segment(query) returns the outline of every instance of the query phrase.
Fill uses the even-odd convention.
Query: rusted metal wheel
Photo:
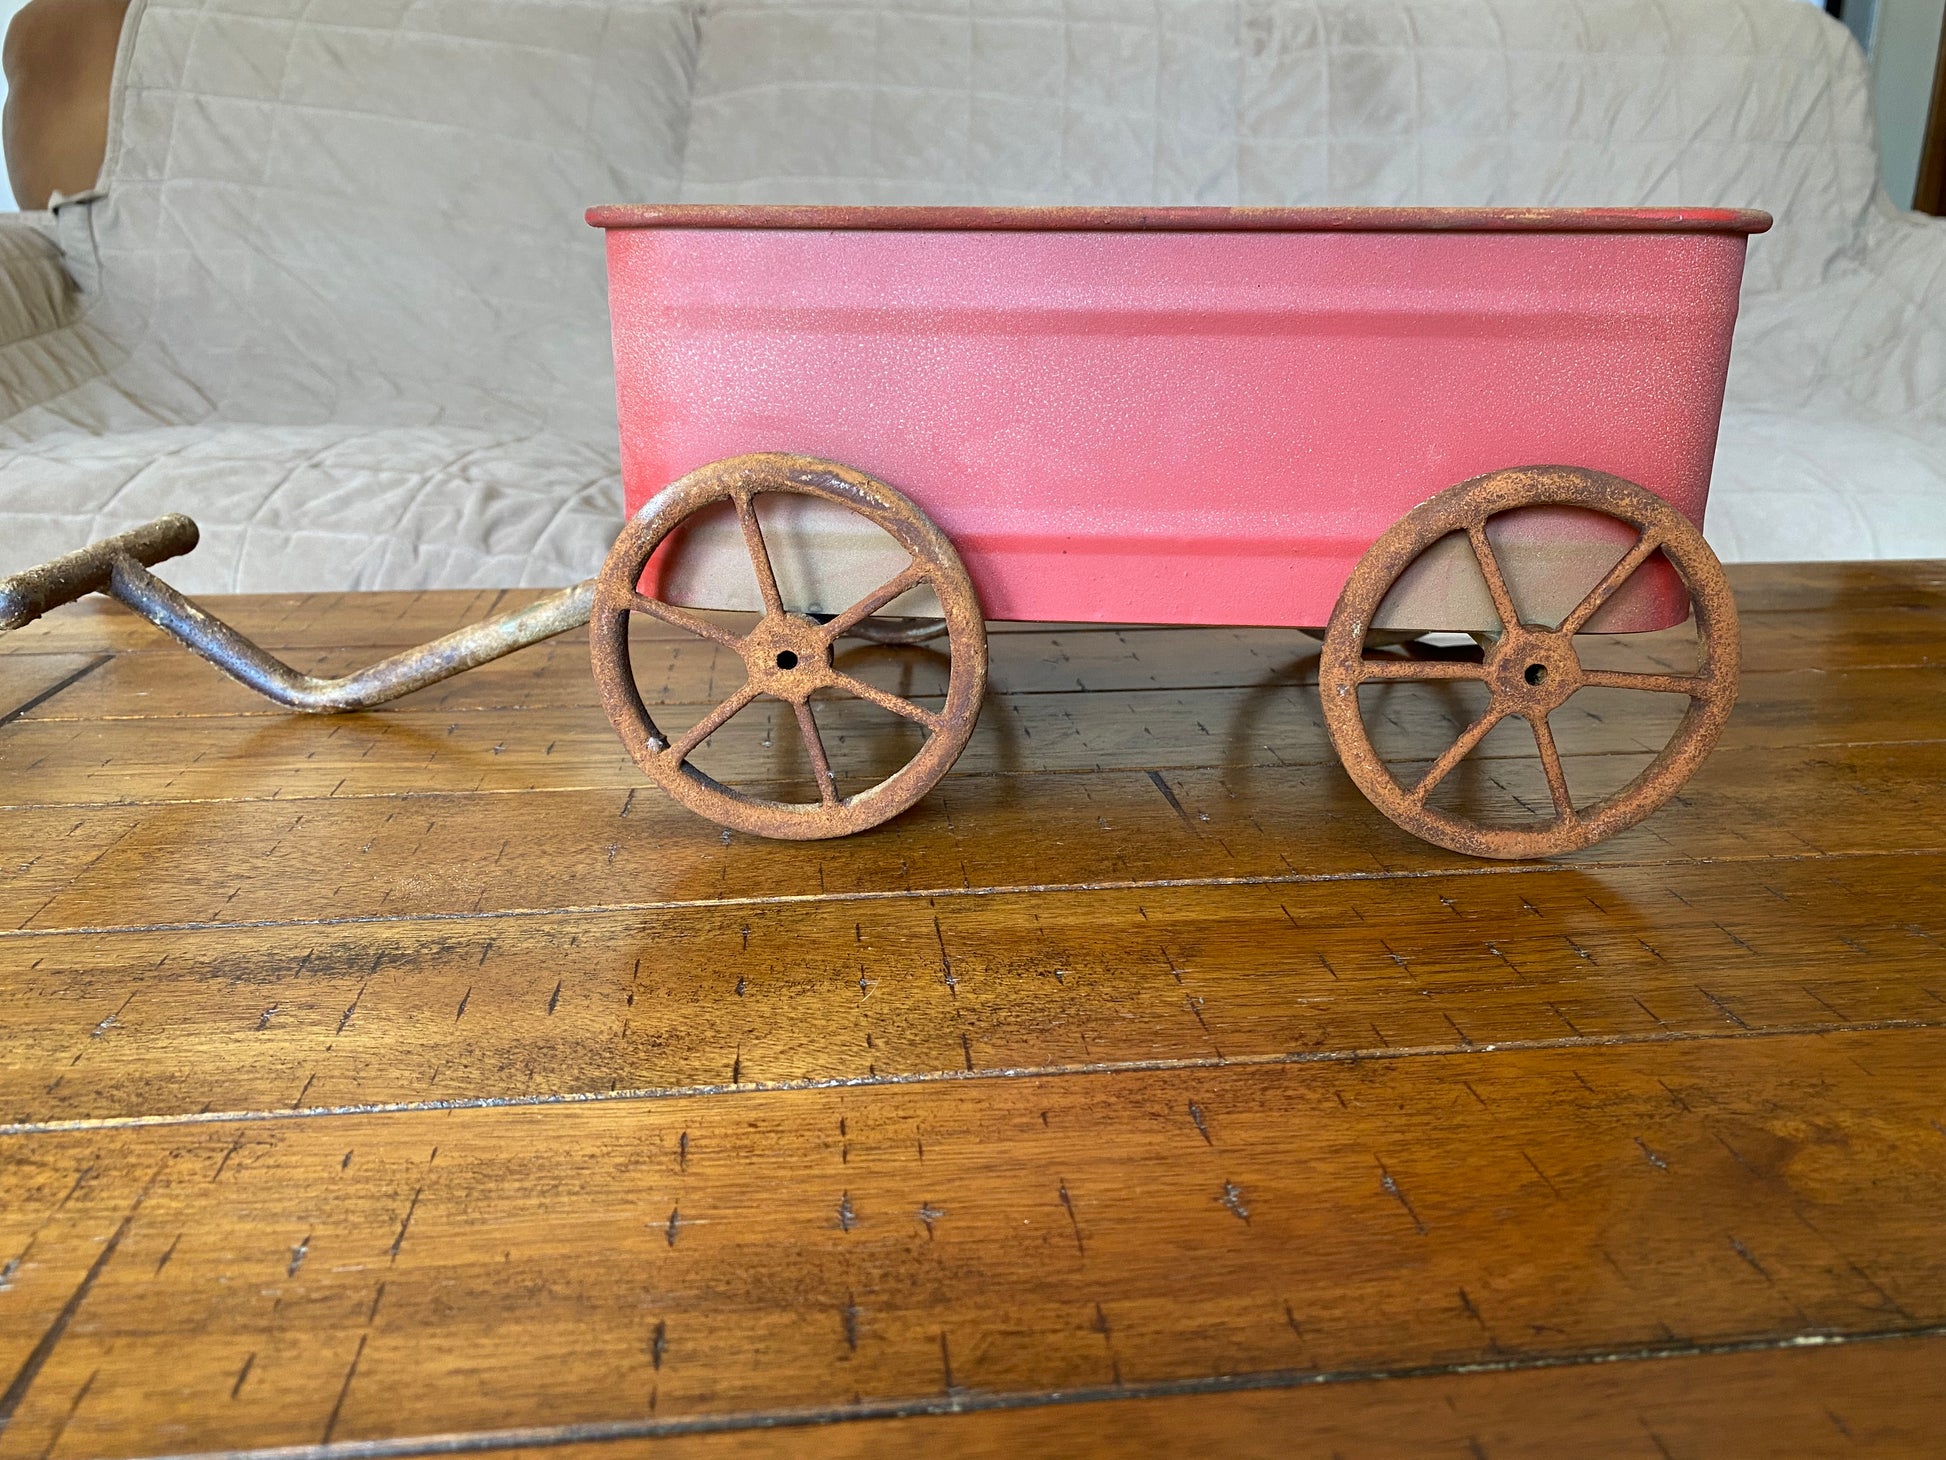
[[[1622,479],[1583,469],[1543,466],[1498,472],[1455,486],[1420,505],[1386,532],[1359,561],[1334,610],[1320,659],[1320,687],[1327,730],[1350,776],[1370,800],[1395,823],[1429,842],[1463,853],[1498,858],[1545,857],[1583,848],[1633,825],[1666,801],[1700,764],[1718,738],[1736,696],[1739,654],[1738,620],[1722,567],[1693,524],[1662,499]],[[1574,506],[1620,520],[1638,533],[1632,547],[1553,625],[1523,619],[1486,529],[1498,514],[1538,506]],[[1389,590],[1422,554],[1454,533],[1469,542],[1501,628],[1476,657],[1414,658],[1371,654],[1372,627]],[[1548,716],[1586,686],[1686,696],[1688,707],[1666,745],[1637,776],[1589,805],[1575,804]],[[1626,581],[1658,552],[1672,565],[1688,589],[1696,641],[1696,668],[1688,673],[1653,673],[1586,668],[1574,642]],[[1373,681],[1481,681],[1490,695],[1486,707],[1430,765],[1403,785],[1374,748],[1358,690]],[[1428,804],[1429,796],[1494,727],[1511,716],[1529,722],[1552,803],[1552,817],[1532,816],[1522,825],[1485,824]]]
[[[913,502],[891,487],[841,465],[788,454],[758,454],[729,459],[699,469],[662,491],[631,518],[612,549],[597,581],[590,630],[594,674],[608,715],[633,759],[678,802],[720,825],[772,838],[815,839],[847,835],[876,826],[912,806],[944,775],[964,748],[975,723],[986,679],[986,636],[979,600],[954,547]],[[883,530],[911,557],[907,567],[839,614],[817,618],[788,610],[781,596],[755,503],[764,494],[802,495],[845,507]],[[672,531],[702,510],[726,501],[735,509],[765,610],[753,629],[741,636],[693,611],[649,597],[638,590],[650,558]],[[834,666],[832,645],[884,606],[920,585],[930,586],[941,604],[952,663],[943,705],[936,711],[858,679]],[[643,614],[734,651],[745,663],[746,682],[689,730],[673,739],[658,728],[643,702],[631,669],[627,624],[631,614]],[[727,786],[688,762],[694,751],[745,707],[767,695],[792,706],[820,799],[798,803],[768,799]],[[895,773],[854,795],[840,795],[817,723],[812,697],[820,691],[864,700],[923,728],[926,737],[915,755]]]

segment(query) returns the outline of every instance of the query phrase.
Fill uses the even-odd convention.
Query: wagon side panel
[[[993,618],[1320,625],[1363,549],[1412,506],[1453,483],[1507,466],[1554,462],[1603,470],[1645,485],[1700,523],[1707,492],[1745,241],[1731,233],[1143,233],[630,229],[608,234],[625,486],[631,511],[667,483],[709,460],[764,449],[842,460],[904,489],[954,538]],[[1542,602],[1553,584],[1588,583],[1625,547],[1582,519],[1559,514],[1506,523],[1517,589]],[[844,552],[838,523],[785,524],[819,549],[799,552],[808,598],[847,603],[886,576],[863,545]],[[748,606],[747,570],[726,537],[720,550],[688,551],[667,590],[702,606]],[[1463,575],[1432,569],[1392,609],[1417,628],[1485,626]],[[1601,627],[1650,629],[1682,617],[1681,585],[1652,571]]]

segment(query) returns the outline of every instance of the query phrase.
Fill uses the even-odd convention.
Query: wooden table
[[[370,715],[308,721],[273,711],[108,603],[75,605],[0,644],[0,1454],[61,1457],[299,1446],[292,1454],[413,1454],[565,1445],[582,1456],[909,1453],[1540,1454],[1922,1454],[1946,1442],[1946,568],[1926,565],[1741,569],[1746,689],[1723,746],[1675,804],[1611,843],[1552,865],[1486,865],[1414,842],[1370,810],[1331,761],[1314,703],[1312,645],[1286,632],[1023,628],[996,636],[995,694],[961,770],[902,822],[851,842],[773,845],[723,833],[672,806],[628,764],[595,702],[583,641],[556,640]],[[339,669],[473,619],[509,594],[233,598],[215,606],[304,667]],[[703,701],[723,667],[699,640],[638,655],[669,699]],[[1570,776],[1642,756],[1639,726],[1586,722]]]

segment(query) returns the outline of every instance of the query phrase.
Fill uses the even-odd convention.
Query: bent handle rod
[[[114,562],[107,591],[238,681],[287,708],[316,713],[362,709],[389,701],[530,645],[586,624],[593,608],[594,580],[590,579],[518,609],[393,656],[343,678],[320,678],[300,673],[145,570],[142,565],[126,555]]]
[[[0,632],[21,628],[57,607],[108,587],[117,560],[127,559],[146,566],[190,552],[200,539],[197,526],[188,516],[172,513],[132,530],[96,542],[74,552],[0,580]]]

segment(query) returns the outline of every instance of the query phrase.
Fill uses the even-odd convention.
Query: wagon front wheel
[[[597,581],[590,631],[594,672],[606,712],[633,759],[680,804],[723,826],[771,838],[816,839],[848,835],[880,824],[916,803],[949,769],[971,736],[986,682],[986,635],[978,597],[953,545],[911,500],[882,482],[835,463],[785,453],[733,457],[699,469],[659,493],[625,525]],[[908,557],[907,564],[836,615],[793,610],[784,600],[756,505],[765,495],[810,497],[847,509],[891,537]],[[644,574],[656,550],[682,524],[722,503],[735,513],[762,604],[761,617],[746,633],[641,591]],[[869,683],[834,663],[834,645],[896,600],[922,586],[931,588],[941,607],[951,662],[945,693],[937,707]],[[657,726],[642,698],[631,666],[628,621],[638,613],[729,650],[743,665],[744,681],[685,732],[672,736]],[[815,783],[816,801],[781,801],[730,786],[690,763],[697,749],[747,707],[765,697],[788,705]],[[851,795],[841,793],[817,715],[836,697],[860,700],[923,734],[918,750],[894,773]]]
[[[1499,858],[1546,857],[1585,848],[1638,822],[1673,796],[1714,745],[1734,704],[1738,678],[1739,636],[1735,607],[1723,568],[1696,528],[1664,499],[1619,478],[1577,468],[1539,467],[1495,472],[1444,491],[1407,514],[1370,548],[1355,569],[1330,620],[1320,660],[1320,687],[1327,730],[1348,773],[1373,804],[1398,825],[1427,841],[1462,853]],[[1572,695],[1588,688],[1681,698],[1687,705],[1662,749],[1626,784],[1594,799],[1576,798],[1550,719]],[[1627,525],[1634,534],[1605,572],[1598,565],[1563,596],[1560,583],[1549,583],[1556,606],[1517,602],[1504,556],[1487,529],[1494,519],[1535,507],[1580,509]],[[1498,627],[1475,635],[1479,648],[1409,658],[1377,652],[1376,629],[1398,613],[1387,595],[1438,546],[1449,578],[1463,556],[1473,560]],[[1645,565],[1658,558],[1673,568],[1687,594],[1694,631],[1694,667],[1607,669],[1585,664],[1589,633]],[[1497,726],[1524,720],[1538,755],[1543,803],[1522,803],[1507,817],[1438,804],[1434,798]],[[1391,715],[1374,701],[1414,683],[1451,694],[1471,693],[1463,729],[1428,762],[1417,752],[1391,758],[1408,762],[1403,779],[1374,747],[1370,720]]]

